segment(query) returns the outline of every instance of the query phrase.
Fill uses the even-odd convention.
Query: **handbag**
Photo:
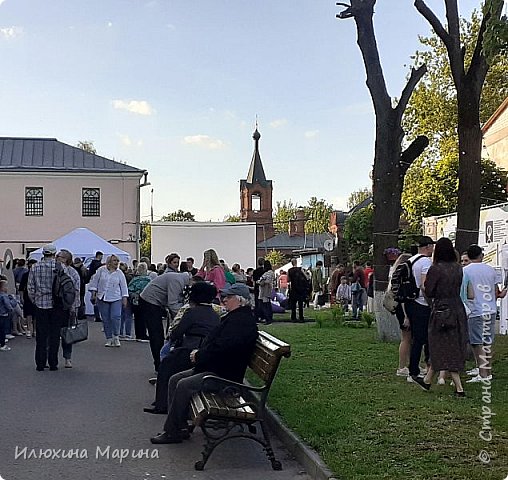
[[[356,293],[360,292],[362,288],[359,282],[357,281],[358,282],[354,282],[351,286],[351,291],[352,293]]]
[[[437,326],[439,330],[444,331],[453,329],[457,327],[457,320],[456,316],[453,311],[449,308],[442,308],[434,310],[433,315]]]
[[[389,313],[394,314],[396,310],[398,303],[395,299],[394,292],[390,289],[386,291],[383,301],[383,306]]]
[[[71,323],[71,320],[69,320],[69,325],[66,327],[61,327],[60,334],[63,340],[67,344],[73,344],[81,342],[87,340],[88,336],[88,320],[81,321],[77,320],[75,323]]]

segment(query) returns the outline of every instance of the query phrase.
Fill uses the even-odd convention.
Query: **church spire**
[[[252,184],[256,183],[264,187],[268,184],[264,171],[259,152],[259,141],[261,136],[257,128],[257,121],[256,124],[256,128],[253,134],[253,138],[255,143],[253,155],[249,169],[247,177],[246,182]]]

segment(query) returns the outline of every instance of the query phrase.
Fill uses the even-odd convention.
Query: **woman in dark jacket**
[[[205,282],[198,282],[191,286],[189,297],[190,307],[186,310],[178,324],[172,329],[169,338],[172,346],[168,355],[162,359],[157,374],[155,405],[149,408],[144,408],[145,413],[166,414],[168,407],[168,384],[170,377],[176,373],[192,368],[190,354],[192,350],[200,348],[201,344],[205,338],[220,322],[220,318],[213,308],[212,303],[216,295],[216,289],[213,284]]]

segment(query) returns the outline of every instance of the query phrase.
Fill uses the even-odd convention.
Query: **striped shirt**
[[[55,258],[42,258],[42,260],[36,264],[30,269],[27,288],[28,295],[31,301],[40,309],[49,309],[53,308],[52,286],[53,284],[54,271],[56,267],[56,262]]]

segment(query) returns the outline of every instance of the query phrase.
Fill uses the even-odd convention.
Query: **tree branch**
[[[407,82],[403,90],[399,101],[396,108],[396,113],[398,121],[401,121],[404,112],[414,89],[422,77],[427,71],[427,67],[425,63],[417,69],[412,68],[410,77]]]
[[[401,154],[399,159],[401,176],[405,175],[406,171],[410,167],[414,160],[420,156],[428,145],[429,141],[428,137],[422,135],[417,137]]]
[[[441,39],[447,48],[451,48],[451,38],[449,34],[443,26],[440,21],[434,13],[430,9],[423,0],[414,0],[414,6],[419,12],[430,24],[436,33]]]
[[[457,0],[445,0],[446,8],[446,15],[448,27],[448,33],[452,39],[460,39],[460,26],[458,9],[457,4]]]

